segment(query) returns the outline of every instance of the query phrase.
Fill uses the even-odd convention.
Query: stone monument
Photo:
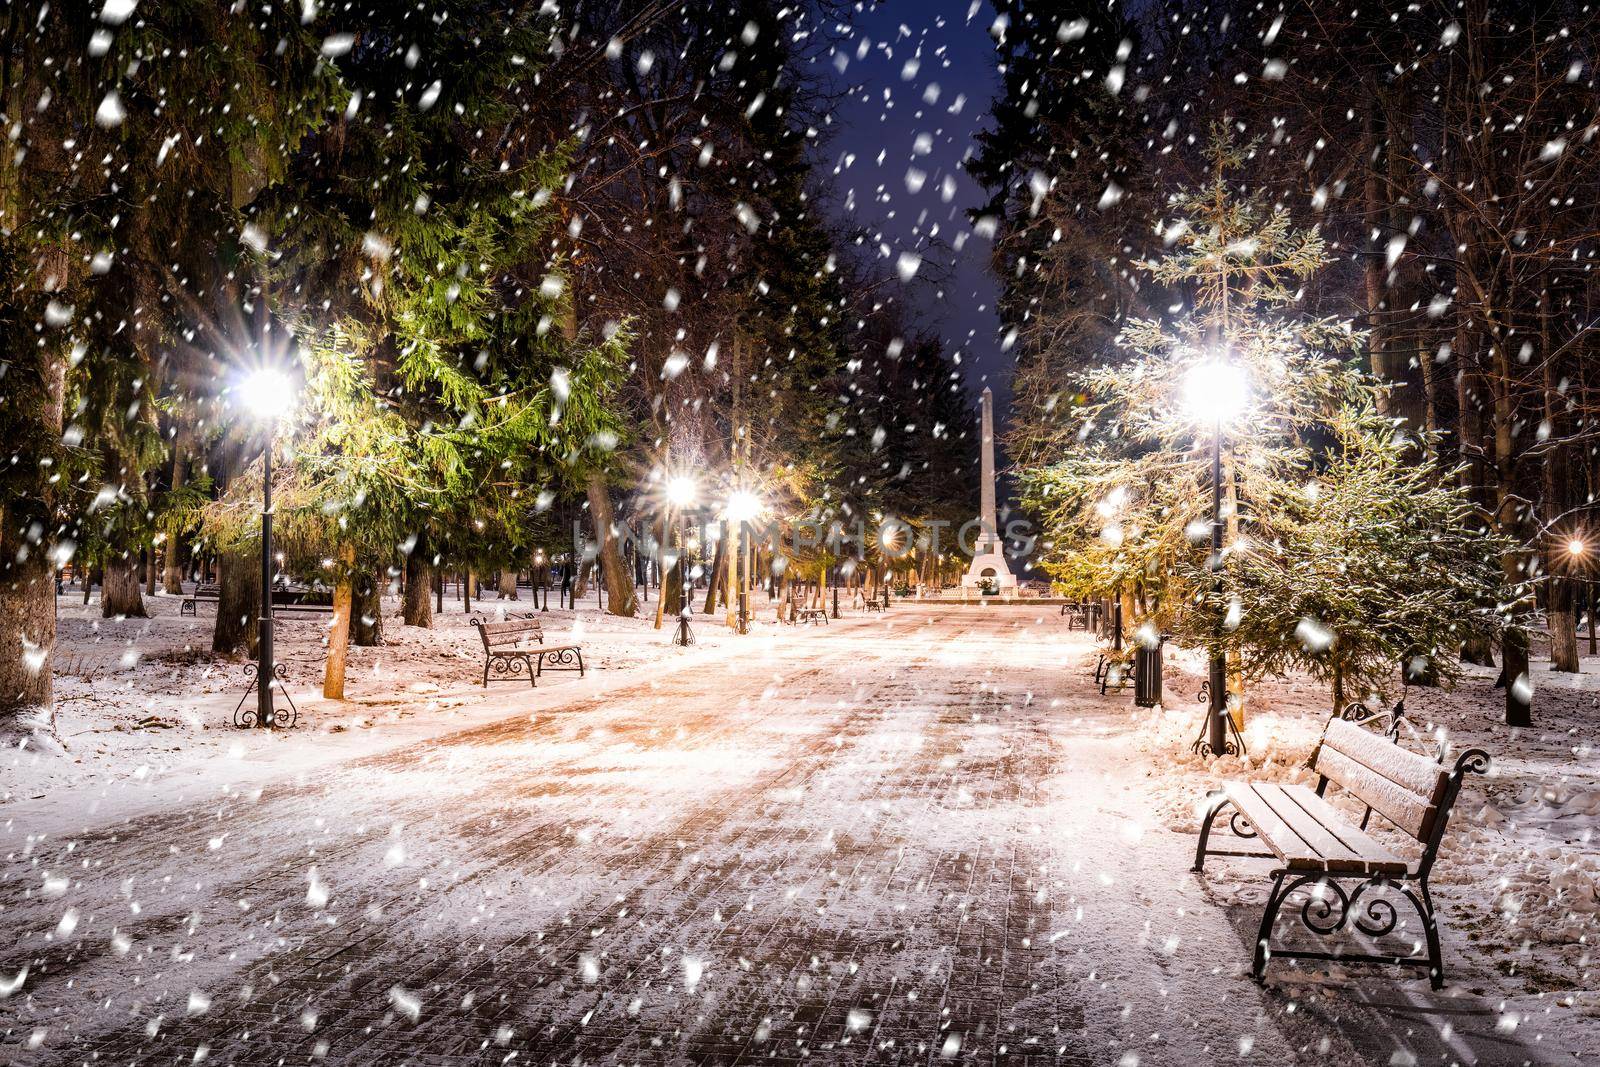
[[[981,396],[981,531],[974,541],[974,556],[961,584],[965,594],[980,595],[987,580],[999,595],[1015,595],[1018,583],[1016,577],[1010,572],[999,535],[997,519],[993,430],[992,391],[986,387]]]

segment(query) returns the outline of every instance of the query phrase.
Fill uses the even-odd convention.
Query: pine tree
[[[1213,135],[1209,181],[1172,198],[1173,218],[1162,225],[1172,251],[1147,267],[1158,282],[1192,292],[1192,311],[1171,321],[1144,319],[1130,323],[1119,340],[1129,354],[1123,363],[1088,370],[1073,381],[1078,397],[1069,414],[1075,440],[1049,462],[1021,472],[1026,501],[1047,527],[1046,568],[1075,594],[1105,597],[1138,590],[1160,629],[1228,656],[1247,679],[1301,665],[1334,683],[1337,700],[1353,685],[1382,686],[1402,662],[1452,673],[1446,637],[1493,627],[1499,580],[1485,561],[1498,546],[1464,525],[1471,504],[1431,458],[1430,442],[1404,438],[1377,410],[1378,386],[1354,364],[1360,334],[1339,321],[1298,312],[1298,292],[1328,258],[1317,234],[1293,228],[1286,211],[1260,194],[1240,193],[1229,179],[1250,153],[1219,128]],[[1184,411],[1187,377],[1221,359],[1242,372],[1250,388],[1247,413],[1223,426],[1226,538],[1220,592],[1209,555],[1211,422],[1208,413]]]

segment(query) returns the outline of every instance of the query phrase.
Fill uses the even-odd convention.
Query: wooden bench
[[[1066,618],[1068,632],[1076,628],[1080,628],[1087,632],[1097,620],[1100,609],[1100,605],[1092,603],[1069,603],[1061,604],[1060,615]]]
[[[1132,661],[1131,650],[1103,649],[1099,653],[1093,677],[1101,695],[1105,695],[1112,686],[1120,691],[1127,685],[1132,676]]]
[[[322,603],[306,598],[320,594],[299,590],[275,590],[273,596],[273,614],[330,614],[333,609],[331,603]],[[201,585],[180,603],[180,616],[196,616],[197,601],[215,601],[220,600],[220,585]]]
[[[331,614],[333,610],[332,605],[295,600],[280,602],[274,597],[273,611],[274,616],[285,614]]]
[[[197,604],[199,600],[216,601],[220,600],[220,585],[214,584],[199,584],[192,593],[180,602],[180,616],[195,616],[197,612]]]
[[[819,608],[799,608],[794,612],[793,621],[797,624],[807,622],[814,624],[820,621],[824,624],[829,624],[827,610]]]
[[[883,612],[887,610],[887,604],[880,600],[875,599],[868,599],[864,601],[864,607],[867,612]]]
[[[1328,723],[1312,764],[1319,777],[1316,788],[1260,782],[1229,782],[1212,794],[1201,824],[1194,869],[1201,871],[1207,855],[1264,857],[1278,860],[1254,950],[1252,975],[1262,981],[1268,957],[1426,966],[1433,989],[1444,985],[1437,918],[1427,882],[1465,773],[1486,773],[1491,757],[1481,749],[1467,749],[1447,768],[1442,745],[1437,759],[1408,751],[1397,742],[1403,713],[1372,715],[1358,705]],[[1312,933],[1326,938],[1351,927],[1379,950],[1378,940],[1404,927],[1394,901],[1380,894],[1389,889],[1409,902],[1421,920],[1423,939],[1413,938],[1410,952],[1317,951],[1270,947],[1278,912],[1294,893],[1307,890],[1300,921]],[[1374,811],[1422,846],[1413,858],[1398,854],[1366,831]],[[1230,806],[1235,810],[1229,821],[1234,836],[1264,845],[1268,852],[1210,848],[1211,826],[1219,813]],[[1328,784],[1336,784],[1365,808],[1358,824],[1324,798]],[[1368,728],[1389,718],[1388,736]],[[1416,955],[1425,942],[1426,955]]]
[[[545,669],[560,670],[577,670],[583,677],[585,669],[579,644],[545,645],[542,626],[538,618],[525,613],[511,613],[502,621],[488,621],[478,618],[470,620],[481,638],[485,655],[482,683],[487,688],[491,671],[498,676],[496,680],[513,680],[526,672],[532,687],[536,687],[537,679]]]

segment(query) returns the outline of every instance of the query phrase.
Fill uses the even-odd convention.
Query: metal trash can
[[[1163,641],[1158,641],[1154,647],[1148,647],[1141,642],[1135,650],[1134,659],[1134,676],[1135,704],[1140,707],[1153,707],[1162,702],[1162,689]]]

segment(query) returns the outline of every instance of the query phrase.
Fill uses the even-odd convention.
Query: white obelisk
[[[963,581],[963,589],[975,593],[980,591],[983,579],[992,579],[996,590],[1001,593],[1015,593],[1018,581],[1011,573],[1004,557],[1003,545],[998,536],[997,507],[996,503],[992,390],[986,386],[981,395],[981,442],[980,457],[981,531],[972,541],[974,556]]]

